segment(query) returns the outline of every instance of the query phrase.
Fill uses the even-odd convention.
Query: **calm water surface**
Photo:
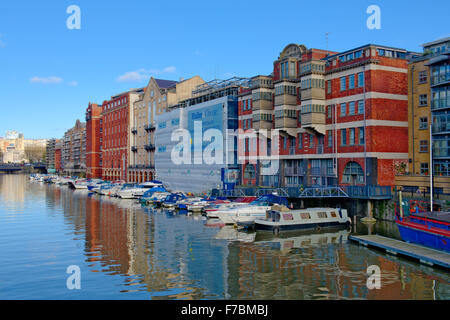
[[[449,273],[353,244],[347,240],[350,230],[336,230],[317,233],[290,233],[275,237],[269,234],[239,233],[232,228],[221,228],[207,223],[201,217],[171,214],[167,212],[143,208],[132,200],[122,200],[92,195],[85,191],[73,191],[67,188],[27,181],[29,177],[22,175],[0,175],[0,299],[450,299],[450,280]],[[393,223],[379,223],[369,228],[360,224],[355,231],[362,234],[368,232],[398,237],[398,231]],[[378,265],[382,272],[382,289],[369,291],[366,286],[367,277],[366,270],[369,265]],[[77,265],[81,270],[81,290],[68,290],[66,284],[68,278],[67,267]]]

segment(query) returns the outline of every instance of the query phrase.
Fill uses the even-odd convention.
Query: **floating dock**
[[[385,250],[387,253],[395,255],[401,255],[418,260],[422,263],[431,266],[439,266],[450,270],[450,254],[422,246],[410,243],[377,235],[364,235],[362,236],[349,236],[350,240],[361,244],[365,246],[373,247]]]

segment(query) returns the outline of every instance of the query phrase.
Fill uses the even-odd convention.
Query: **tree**
[[[3,152],[4,151],[0,150],[0,163],[3,163]]]
[[[30,163],[43,162],[45,159],[46,147],[44,146],[38,146],[30,145],[25,147],[24,152],[25,159]]]

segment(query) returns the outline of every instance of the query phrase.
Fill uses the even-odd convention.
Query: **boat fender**
[[[279,228],[278,227],[274,227],[273,231],[274,235],[278,235],[279,233]]]

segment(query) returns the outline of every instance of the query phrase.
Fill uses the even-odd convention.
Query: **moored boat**
[[[450,212],[416,212],[411,214],[407,217],[401,217],[397,216],[396,223],[398,227],[403,241],[407,242],[416,243],[421,245],[448,252],[450,252]]]
[[[239,206],[235,208],[220,210],[216,212],[218,218],[219,218],[226,224],[235,224],[239,222],[241,223],[252,224],[256,219],[265,217],[267,211],[271,209],[275,205],[282,205],[287,206],[288,202],[286,198],[271,194],[260,197],[247,205]]]
[[[268,211],[265,219],[256,219],[254,222],[255,229],[258,231],[270,231],[274,233],[289,230],[297,230],[315,228],[323,228],[330,227],[347,226],[351,224],[351,220],[349,217],[346,209],[336,208],[307,208],[309,209],[293,210],[286,209],[282,210],[278,209]]]

